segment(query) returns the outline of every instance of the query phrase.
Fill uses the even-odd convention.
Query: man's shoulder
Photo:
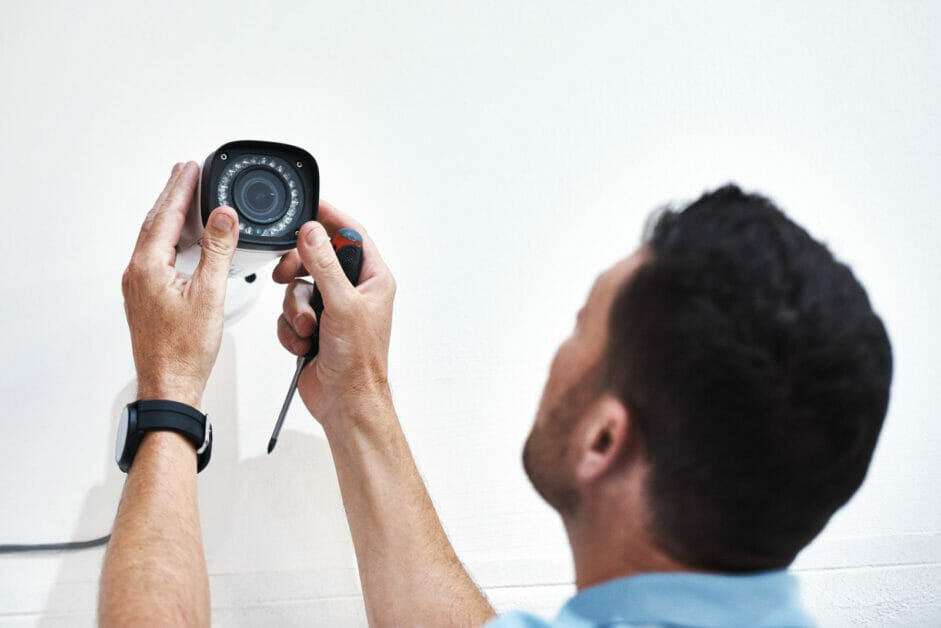
[[[800,601],[798,580],[784,570],[741,575],[679,572],[637,574],[614,579],[582,589],[564,605],[552,621],[518,611],[499,616],[485,624],[486,628],[584,628],[598,626],[724,626],[731,625],[756,626],[814,626],[813,618],[806,613]]]
[[[582,621],[572,617],[561,617],[550,620],[528,613],[520,611],[507,612],[492,619],[483,626],[483,628],[586,628],[598,625],[592,622]],[[648,626],[654,628],[659,624],[648,622],[635,623],[613,620],[605,624],[609,626],[633,626],[637,628]]]
[[[537,616],[520,611],[513,611],[508,613],[502,614],[492,619],[484,625],[484,628],[550,628],[557,625]]]

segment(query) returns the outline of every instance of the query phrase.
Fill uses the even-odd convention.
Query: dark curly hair
[[[605,386],[624,401],[641,428],[649,464],[646,491],[651,514],[648,524],[658,546],[669,555],[691,566],[718,571],[753,571],[787,566],[863,482],[887,408],[893,364],[886,330],[852,271],[765,198],[728,185],[705,195],[681,210],[665,210],[651,224],[646,245],[647,259],[619,290],[609,318],[609,341],[604,358]]]

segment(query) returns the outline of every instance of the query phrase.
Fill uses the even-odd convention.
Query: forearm
[[[104,627],[133,625],[168,626],[209,626],[209,592],[197,505],[196,466],[194,447],[180,435],[165,431],[148,433],[143,440],[128,475],[102,571],[99,604],[99,624]]]
[[[465,626],[480,625],[494,615],[494,611],[459,561],[443,529],[415,464],[391,403],[386,400],[373,398],[348,410],[336,429],[326,429],[337,470],[340,486],[357,556],[367,615],[371,625],[436,626]]]

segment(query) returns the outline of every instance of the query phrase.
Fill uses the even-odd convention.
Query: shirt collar
[[[744,575],[724,575],[681,572],[669,573],[649,573],[619,578],[583,590],[565,604],[557,618],[561,625],[581,626],[625,622],[710,627],[750,626],[755,628],[766,626],[814,626],[813,622],[800,603],[799,584],[794,576],[783,570]]]

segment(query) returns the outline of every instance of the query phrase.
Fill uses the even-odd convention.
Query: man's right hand
[[[395,282],[373,242],[362,226],[327,203],[320,202],[318,214],[319,222],[310,221],[301,228],[296,249],[286,254],[274,269],[273,277],[276,282],[287,284],[282,312],[277,324],[279,341],[288,351],[301,357],[310,347],[310,336],[319,323],[319,354],[302,373],[298,383],[298,390],[309,411],[327,428],[340,419],[340,409],[389,400],[387,373],[388,353]],[[363,264],[359,286],[353,287],[345,276],[330,242],[330,236],[343,227],[353,227],[363,236]],[[324,304],[322,320],[318,321],[310,303],[313,287],[311,283],[297,278],[310,274],[322,293]]]
[[[320,204],[318,222],[307,223],[300,231],[297,250],[286,254],[272,274],[276,282],[288,284],[278,330],[280,342],[292,353],[301,357],[309,348],[309,337],[318,323],[309,304],[313,285],[294,278],[311,273],[323,296],[324,308],[319,325],[319,353],[300,376],[298,389],[309,410],[322,423],[330,447],[357,558],[369,625],[410,625],[457,626],[481,625],[495,613],[459,561],[444,531],[412,457],[391,401],[387,377],[387,360],[395,282],[364,228],[326,203]],[[344,227],[354,227],[363,237],[363,266],[359,286],[349,284],[327,236]]]

